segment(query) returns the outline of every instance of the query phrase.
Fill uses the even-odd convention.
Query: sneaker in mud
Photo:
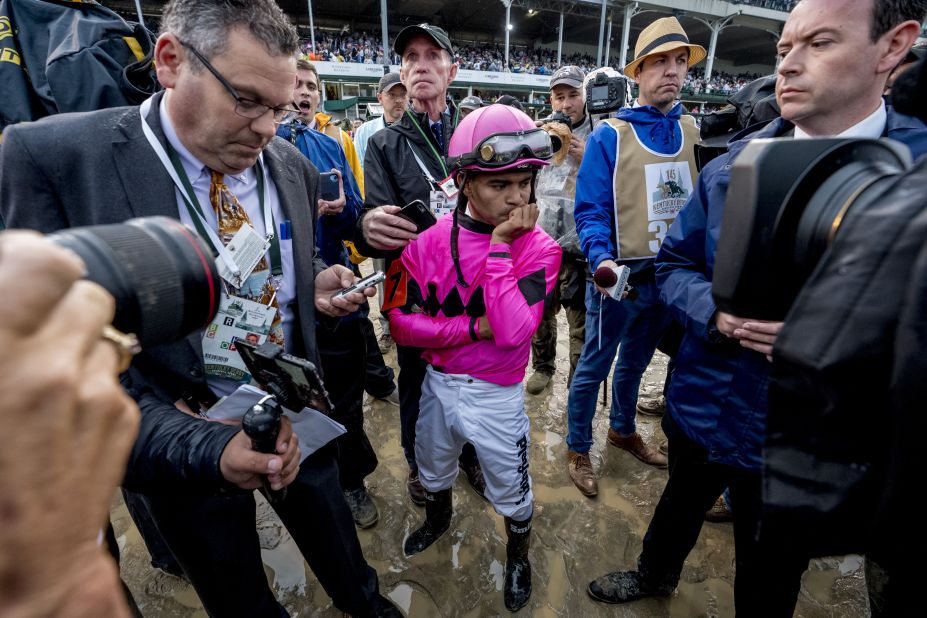
[[[666,398],[662,395],[655,399],[638,400],[636,407],[637,413],[646,416],[661,417],[665,414],[666,408]]]
[[[598,601],[615,604],[627,602],[647,597],[662,596],[670,596],[676,587],[668,584],[655,586],[646,584],[638,571],[616,571],[605,575],[594,580],[588,585],[587,591],[590,597]]]
[[[351,511],[354,521],[359,528],[366,529],[374,526],[377,522],[379,517],[377,508],[364,486],[356,489],[344,491],[345,499]]]
[[[552,378],[551,374],[540,371],[535,371],[527,381],[526,388],[527,393],[531,395],[537,395],[543,392],[550,383]]]
[[[381,354],[386,355],[392,348],[394,343],[392,338],[389,333],[383,333],[378,339],[378,346],[380,350]]]

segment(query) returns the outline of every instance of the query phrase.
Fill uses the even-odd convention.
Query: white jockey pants
[[[527,519],[533,511],[533,497],[529,472],[528,449],[530,443],[529,420],[525,411],[522,383],[502,386],[465,375],[441,373],[429,365],[422,387],[419,417],[416,426],[415,452],[421,482],[427,491],[435,492],[452,487],[458,473],[458,457],[465,443],[470,442],[475,447],[486,483],[485,495],[498,513],[519,521]]]

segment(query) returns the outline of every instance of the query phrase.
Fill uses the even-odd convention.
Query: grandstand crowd
[[[309,61],[346,62],[368,64],[383,64],[382,41],[364,31],[334,33],[316,29],[315,50],[309,38],[302,42],[303,49]],[[551,75],[562,66],[579,66],[585,73],[596,68],[595,58],[587,54],[578,53],[563,55],[558,64],[556,50],[547,48],[527,48],[511,47],[510,52],[510,72],[526,74]],[[753,73],[742,73],[735,75],[723,72],[715,72],[707,81],[702,70],[694,70],[686,79],[683,89],[694,94],[715,94],[730,95],[760,76]],[[460,69],[493,72],[504,72],[504,47],[494,43],[473,43],[457,47],[456,59]],[[392,52],[388,61],[392,64],[399,64],[399,59]],[[616,70],[620,69],[615,57],[609,65]]]

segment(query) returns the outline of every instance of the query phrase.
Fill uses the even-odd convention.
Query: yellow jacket
[[[341,146],[347,161],[355,177],[362,199],[365,191],[362,164],[359,159],[353,142],[350,135],[331,122],[332,117],[322,112],[317,112],[315,116],[318,130],[328,136],[336,140]]]

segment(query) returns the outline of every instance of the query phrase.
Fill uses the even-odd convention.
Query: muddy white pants
[[[532,514],[533,502],[528,456],[529,436],[529,420],[525,411],[522,384],[502,386],[464,375],[442,373],[429,366],[423,383],[419,417],[416,426],[415,453],[422,485],[430,492],[451,488],[458,473],[458,456],[466,441],[474,445],[482,468],[486,484],[485,496],[499,514],[522,522]]]

